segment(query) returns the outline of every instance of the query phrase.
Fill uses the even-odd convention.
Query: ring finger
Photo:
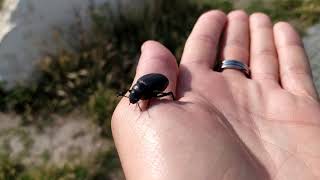
[[[229,12],[228,19],[228,23],[224,34],[222,48],[222,52],[221,56],[222,60],[236,60],[248,65],[249,61],[249,19],[247,14],[243,11],[238,10],[230,13]],[[225,69],[223,73],[225,74],[246,76],[243,72],[233,69]]]

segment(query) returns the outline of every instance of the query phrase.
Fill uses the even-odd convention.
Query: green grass
[[[249,6],[246,10],[250,13],[260,11],[258,12],[263,12],[267,14],[271,17],[273,21],[288,21],[292,23],[299,31],[303,33],[306,28],[318,22],[319,22],[320,10],[320,0],[273,0],[269,1],[263,0],[252,0]]]
[[[113,110],[119,100],[116,96],[116,92],[127,89],[132,81],[140,51],[140,47],[143,42],[150,39],[160,41],[170,49],[178,59],[181,57],[183,46],[198,16],[209,9],[221,9],[227,12],[233,9],[232,1],[216,0],[197,0],[190,1],[180,0],[164,1],[157,1],[157,7],[146,6],[141,16],[121,12],[119,16],[110,11],[108,5],[97,7],[92,13],[93,24],[89,31],[84,30],[82,21],[75,22],[75,26],[70,27],[69,39],[63,39],[70,44],[71,49],[63,49],[55,54],[47,54],[39,65],[40,76],[38,80],[28,87],[18,86],[8,91],[0,87],[0,110],[4,112],[15,112],[24,116],[24,125],[35,125],[41,128],[49,125],[52,121],[51,114],[56,113],[62,114],[77,110],[86,113],[98,125],[102,127],[102,137],[111,138],[110,121]],[[109,151],[96,156],[100,157],[90,167],[82,165],[67,165],[63,168],[51,167],[26,167],[17,160],[8,159],[7,156],[0,157],[0,179],[12,179],[18,177],[23,180],[36,179],[108,179],[111,172],[120,168],[120,164],[115,151]],[[317,22],[319,15],[320,2],[316,0],[273,0],[266,3],[259,0],[254,0],[247,9],[248,12],[262,11],[271,15],[273,21],[287,20],[299,25],[301,32],[307,27]],[[67,37],[64,33],[59,37]]]
[[[60,179],[73,180],[97,180],[102,179],[107,180],[111,180],[112,175],[118,171],[119,171],[120,163],[116,150],[112,149],[108,151],[102,152],[94,157],[92,157],[92,162],[80,164],[67,164],[61,167],[57,167],[50,165],[45,164],[40,166],[26,166],[18,159],[13,159],[9,158],[8,154],[0,154],[0,179],[3,180],[56,180]]]

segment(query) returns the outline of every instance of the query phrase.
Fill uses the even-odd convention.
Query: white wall
[[[75,22],[75,10],[81,13],[82,17],[85,19],[88,17],[87,12],[88,7],[91,1],[93,1],[97,4],[106,2],[110,2],[114,6],[116,2],[128,3],[130,7],[138,8],[142,0],[61,0],[5,0],[5,7],[0,14],[0,79],[7,81],[9,86],[10,86],[16,83],[26,83],[26,80],[31,79],[35,76],[32,73],[36,63],[40,58],[42,52],[49,50],[54,50],[56,42],[52,38],[54,30],[58,28],[63,31],[68,29],[67,28],[70,24]]]

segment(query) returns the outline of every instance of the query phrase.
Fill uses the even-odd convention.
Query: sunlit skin
[[[270,180],[313,180],[320,179],[320,107],[317,94],[312,79],[309,64],[300,37],[289,23],[281,22],[273,25],[267,15],[256,13],[250,16],[242,11],[234,11],[227,15],[219,11],[210,11],[201,16],[195,26],[185,46],[183,57],[179,68],[173,55],[162,44],[152,41],[146,42],[142,47],[142,53],[136,73],[136,80],[143,75],[150,73],[160,73],[168,77],[170,83],[165,92],[173,91],[178,98],[174,102],[170,97],[139,102],[143,110],[142,112],[134,105],[128,106],[128,98],[123,98],[114,112],[112,123],[113,134],[127,180]],[[247,78],[244,74],[236,70],[226,70],[221,73],[211,70],[217,59],[237,59],[249,65],[251,69],[251,79]]]

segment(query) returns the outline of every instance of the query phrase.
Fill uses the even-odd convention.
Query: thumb
[[[162,74],[168,78],[169,84],[166,91],[176,93],[176,87],[178,72],[178,66],[175,58],[171,52],[165,47],[161,44],[157,42],[153,41],[148,41],[143,44],[141,49],[142,53],[137,67],[135,79],[132,86],[136,83],[138,79],[144,75],[151,73],[157,73]],[[113,130],[116,131],[120,125],[122,125],[121,121],[130,121],[130,119],[134,119],[138,118],[141,113],[139,109],[135,106],[129,106],[129,101],[127,98],[123,98],[118,105],[114,113],[112,118],[112,122]],[[141,106],[145,107],[147,102],[140,102]]]

